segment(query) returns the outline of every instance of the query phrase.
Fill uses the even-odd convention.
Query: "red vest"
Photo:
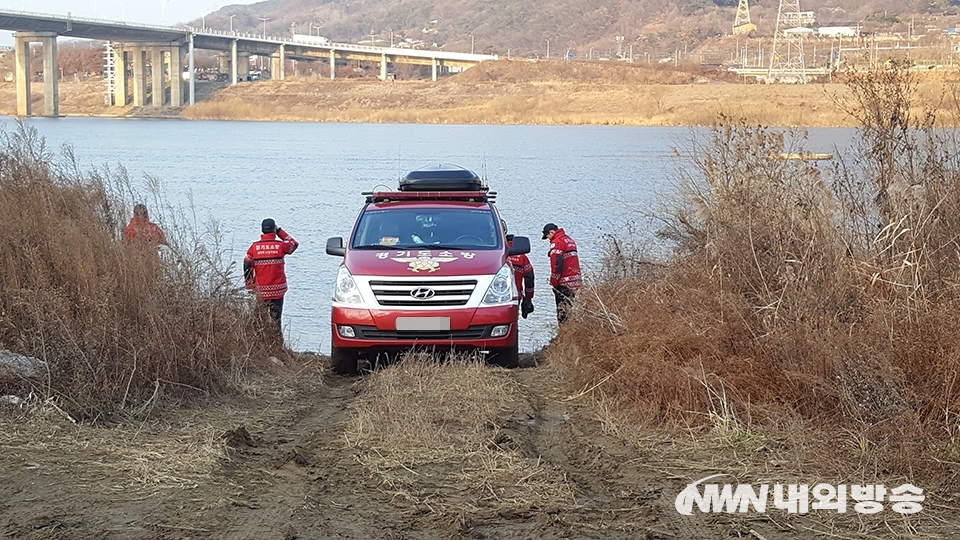
[[[134,216],[124,231],[124,240],[128,242],[150,244],[165,244],[167,243],[161,229],[147,218],[139,216]]]
[[[555,287],[562,286],[572,289],[578,289],[582,287],[582,279],[576,243],[561,229],[557,230],[552,238],[548,253],[551,267],[550,285]]]
[[[253,243],[248,250],[244,259],[245,275],[248,268],[251,272],[252,277],[258,297],[264,300],[274,300],[282,298],[287,290],[287,282],[284,269],[284,256],[293,253],[299,245],[292,236],[282,231],[284,239],[277,239],[276,235],[272,233],[261,235],[261,239]],[[247,282],[249,287],[250,283],[249,276]]]
[[[522,298],[532,299],[534,295],[534,270],[528,257],[524,254],[508,256],[513,269],[517,290],[520,294]]]

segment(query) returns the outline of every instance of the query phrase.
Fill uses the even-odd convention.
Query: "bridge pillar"
[[[44,92],[44,116],[59,116],[59,89],[58,85],[59,77],[59,73],[57,55],[57,39],[56,34],[52,33],[41,38],[41,42],[43,49],[43,70]]]
[[[232,85],[237,84],[238,80],[238,53],[237,48],[238,40],[234,39],[231,43],[230,79]]]
[[[195,105],[195,81],[196,77],[195,70],[195,53],[194,36],[192,32],[189,34],[188,49],[188,62],[189,82],[188,86],[189,98],[188,104],[191,106]]]
[[[280,80],[282,77],[282,66],[283,61],[282,56],[278,53],[270,56],[270,65],[271,79],[275,79]]]
[[[330,80],[335,80],[336,59],[335,52],[332,48],[330,51],[330,63],[329,61],[330,69]]]
[[[438,76],[438,62],[436,58],[434,58],[436,57],[432,58],[432,81],[436,83]]]
[[[387,58],[385,53],[381,54],[380,70],[380,74],[379,78],[382,80],[386,80],[387,74]]]
[[[148,50],[151,60],[151,104],[155,107],[159,107],[165,104],[165,98],[164,55],[164,51],[161,47],[151,46]]]
[[[247,80],[250,70],[250,52],[242,52],[238,53],[237,62],[237,71],[239,78],[243,81]]]
[[[131,58],[130,60],[133,73],[133,79],[132,84],[133,94],[132,103],[134,106],[141,107],[146,105],[146,88],[147,84],[146,77],[146,51],[141,47],[135,46],[131,48]]]
[[[57,34],[53,32],[16,32],[15,37],[15,75],[17,82],[17,111],[19,115],[26,116],[32,115],[32,100],[30,80],[30,44],[34,42],[40,42],[43,52],[43,60],[44,116],[59,116],[59,73],[57,55]]]
[[[183,106],[183,62],[182,57],[181,48],[178,44],[177,46],[171,46],[169,50],[170,95],[170,100],[169,104],[174,107],[179,107]]]
[[[32,116],[30,58],[30,38],[22,37],[18,34],[15,40],[15,68],[17,111],[17,116]]]
[[[115,46],[115,72],[113,104],[121,107],[128,105],[128,77],[127,73],[128,65],[127,56],[128,52],[121,43],[120,45]]]
[[[279,63],[278,78],[281,80],[285,80],[285,44],[281,44],[279,51]]]

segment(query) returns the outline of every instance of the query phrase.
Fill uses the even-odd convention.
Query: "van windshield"
[[[502,245],[500,225],[493,212],[488,209],[454,208],[392,208],[388,210],[370,210],[363,213],[357,225],[351,245],[353,249],[410,248],[427,247],[438,249],[500,249]]]

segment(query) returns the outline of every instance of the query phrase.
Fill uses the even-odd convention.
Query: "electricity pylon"
[[[800,31],[802,23],[799,0],[780,0],[767,80],[774,80],[784,75],[798,77],[801,82],[805,81],[802,32]]]
[[[756,25],[751,22],[750,18],[748,0],[740,0],[737,11],[733,27],[733,35],[746,34],[757,29]]]

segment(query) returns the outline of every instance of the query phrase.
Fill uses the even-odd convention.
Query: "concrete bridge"
[[[254,55],[270,57],[272,77],[285,79],[285,63],[287,59],[325,61],[329,64],[330,79],[334,79],[337,62],[362,61],[380,63],[380,79],[387,79],[390,65],[405,64],[432,66],[432,80],[452,68],[467,68],[498,57],[490,55],[334,43],[309,36],[276,37],[246,33],[217,31],[204,28],[160,26],[6,10],[0,10],[0,29],[15,31],[15,77],[17,88],[17,115],[32,116],[29,44],[39,42],[43,50],[43,115],[59,116],[57,37],[64,37],[105,41],[105,94],[111,106],[179,106],[195,103],[195,49],[218,50],[221,71],[229,72],[232,85],[245,79],[249,71],[249,56]],[[180,74],[186,71],[186,81]]]

